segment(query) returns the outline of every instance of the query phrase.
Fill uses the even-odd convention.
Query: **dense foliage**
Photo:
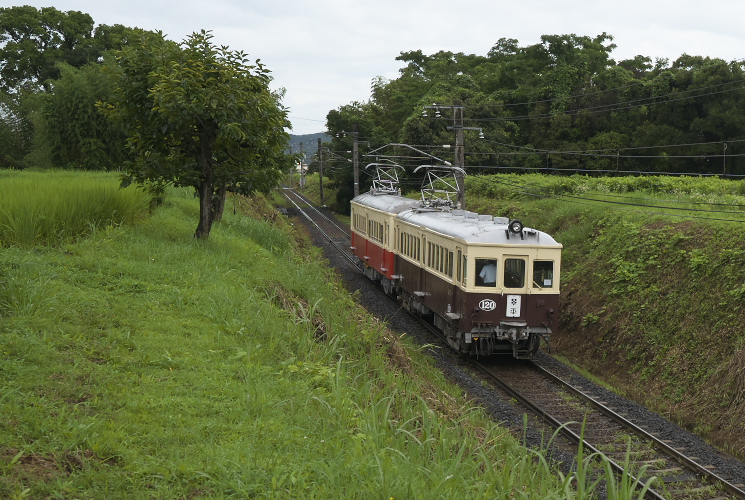
[[[639,56],[623,61],[612,60],[612,36],[604,33],[593,38],[574,35],[544,35],[536,45],[520,46],[517,40],[501,38],[484,56],[443,51],[427,56],[419,50],[404,52],[396,59],[404,64],[397,79],[375,79],[370,100],[342,106],[327,115],[327,129],[333,134],[357,124],[362,150],[388,156],[406,167],[439,160],[453,161],[453,150],[441,147],[454,145],[454,102],[463,101],[464,113],[465,163],[471,172],[535,169],[564,174],[580,171],[745,175],[743,138],[745,134],[744,62],[684,54],[674,61]],[[391,143],[415,145],[428,155],[412,155],[412,151],[394,147],[380,148]],[[350,138],[334,138],[331,151],[348,151]],[[340,181],[349,182],[349,169],[341,166]]]
[[[106,122],[95,109],[95,102],[110,94],[111,84],[100,71],[103,59],[108,51],[119,49],[138,37],[142,30],[129,28],[121,25],[100,25],[95,27],[90,15],[77,11],[62,12],[52,7],[38,9],[30,6],[0,8],[0,139],[0,167],[21,168],[31,166],[104,170],[117,169],[125,154],[124,137],[116,127]]]
[[[284,148],[289,138],[284,129],[290,126],[279,96],[269,91],[270,72],[258,62],[250,64],[245,53],[214,46],[210,32],[193,33],[181,45],[167,40],[160,33],[143,36],[142,43],[116,53],[116,64],[106,67],[115,74],[118,86],[110,101],[101,105],[106,114],[121,123],[127,131],[129,144],[136,160],[126,164],[126,182],[154,182],[195,188],[200,200],[200,217],[195,236],[201,238],[209,236],[213,221],[221,217],[227,189],[246,193],[273,188],[277,183],[284,164]]]

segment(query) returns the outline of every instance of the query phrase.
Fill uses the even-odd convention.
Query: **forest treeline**
[[[38,9],[30,6],[0,8],[0,168],[48,167],[99,170],[118,169],[127,156],[125,145],[126,136],[122,127],[107,119],[96,108],[94,103],[112,96],[115,82],[102,71],[104,61],[112,51],[120,50],[143,34],[144,30],[118,25],[95,25],[91,15],[76,11],[63,12],[51,7]]]
[[[421,50],[402,52],[397,59],[404,65],[397,79],[374,79],[370,99],[342,106],[327,115],[328,132],[356,130],[357,134],[339,134],[331,144],[331,151],[349,151],[352,139],[358,139],[361,153],[371,150],[405,166],[426,161],[453,160],[453,150],[439,146],[454,144],[455,106],[462,104],[465,141],[465,164],[469,173],[536,170],[564,173],[589,172],[596,173],[675,173],[737,176],[745,174],[745,99],[743,61],[727,61],[706,56],[683,55],[673,61],[638,55],[632,59],[617,61],[611,57],[615,46],[612,35],[604,33],[598,36],[544,35],[538,44],[522,46],[515,39],[500,38],[485,56],[441,51],[427,56]],[[408,148],[375,149],[388,143],[414,145],[424,156]],[[336,163],[339,176],[351,175],[342,163]]]

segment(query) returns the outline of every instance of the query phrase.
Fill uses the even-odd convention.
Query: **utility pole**
[[[724,178],[726,174],[726,156],[727,144],[725,141],[723,144],[723,167],[722,178]]]
[[[355,123],[353,126],[353,158],[354,180],[354,195],[355,197],[359,196],[360,192],[359,181],[359,171],[358,148],[358,138],[359,134],[357,125]]]
[[[455,151],[454,166],[456,167],[455,174],[456,183],[458,191],[458,203],[461,209],[465,210],[466,206],[465,193],[465,189],[463,171],[465,161],[464,154],[464,139],[463,116],[464,108],[461,100],[454,100],[453,104],[455,139]]]
[[[322,140],[319,136],[318,141],[318,155],[317,153],[319,164],[319,185],[320,199],[320,203],[323,207],[324,203],[323,180],[324,173],[323,170],[322,145]]]

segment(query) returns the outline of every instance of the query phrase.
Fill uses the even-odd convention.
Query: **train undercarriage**
[[[547,341],[551,331],[548,327],[529,327],[525,321],[503,321],[498,325],[482,325],[474,324],[470,332],[463,332],[447,319],[433,311],[416,296],[409,293],[371,267],[365,265],[363,271],[367,277],[373,281],[380,283],[385,293],[395,298],[407,310],[417,315],[431,320],[433,324],[444,336],[449,345],[457,351],[466,354],[480,356],[499,354],[511,355],[517,359],[531,359],[539,348],[541,337]]]

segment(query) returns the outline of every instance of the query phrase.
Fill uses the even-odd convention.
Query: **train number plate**
[[[479,302],[479,308],[484,311],[491,311],[495,309],[496,309],[497,305],[495,301],[491,299],[485,299]]]

